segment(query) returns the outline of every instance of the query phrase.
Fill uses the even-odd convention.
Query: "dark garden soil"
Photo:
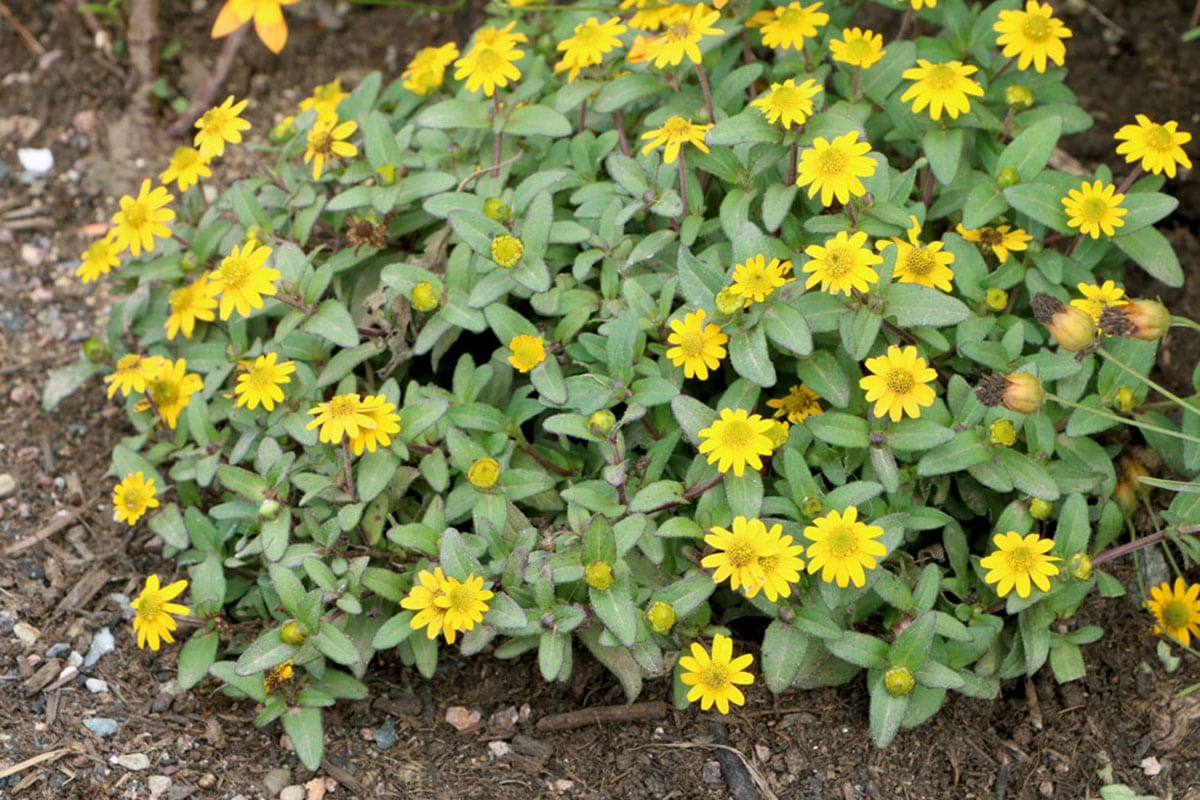
[[[776,696],[753,686],[745,707],[726,717],[670,709],[667,682],[651,682],[640,705],[605,723],[552,732],[553,714],[623,703],[618,684],[582,656],[570,684],[545,684],[532,660],[444,659],[437,681],[427,682],[402,665],[384,662],[371,673],[372,700],[331,709],[325,764],[315,776],[300,766],[278,726],[255,730],[253,705],[229,701],[207,684],[183,695],[171,683],[176,648],[139,652],[130,635],[127,601],[147,572],[170,573],[147,530],[115,524],[111,518],[108,453],[124,432],[123,416],[96,380],[50,415],[39,405],[48,370],[76,360],[82,340],[104,328],[108,299],[100,289],[82,287],[72,274],[92,226],[110,218],[117,198],[163,165],[174,143],[161,133],[167,114],[148,124],[128,109],[128,62],[111,55],[112,35],[93,31],[67,0],[3,0],[0,17],[0,797],[27,798],[432,798],[840,798],[1095,798],[1107,779],[1162,797],[1200,798],[1200,694],[1178,697],[1179,691],[1200,681],[1200,663],[1188,658],[1172,673],[1157,656],[1149,618],[1131,599],[1091,600],[1078,621],[1103,626],[1105,639],[1086,649],[1087,679],[1058,687],[1046,670],[1029,681],[1008,682],[995,703],[953,698],[934,720],[879,752],[868,743],[865,685]],[[1081,0],[1054,3],[1076,34],[1067,47],[1072,84],[1097,126],[1064,145],[1088,169],[1103,160],[1125,175],[1113,152],[1112,132],[1141,112],[1200,134],[1200,43],[1180,44],[1195,0]],[[230,76],[227,91],[256,99],[250,115],[260,132],[318,84],[340,74],[348,84],[374,68],[394,77],[417,46],[466,38],[476,19],[466,10],[438,16],[384,8],[321,15],[290,7],[291,41],[279,59],[248,39]],[[1173,310],[1200,319],[1200,181],[1195,171],[1167,184],[1182,205],[1166,226],[1189,276],[1187,289],[1172,291],[1130,274],[1135,292],[1161,296]],[[216,9],[172,1],[163,32],[188,44],[163,67],[173,92],[194,93],[221,46],[205,35]],[[1173,332],[1160,362],[1166,380],[1189,390],[1200,339]],[[51,148],[56,162],[47,180],[22,181],[17,147]],[[72,667],[72,654],[86,654],[106,628],[117,646],[91,666]],[[454,706],[480,714],[480,724],[460,732],[445,720]],[[115,721],[115,732],[101,737],[82,724],[99,717]],[[13,20],[34,38],[23,40]]]

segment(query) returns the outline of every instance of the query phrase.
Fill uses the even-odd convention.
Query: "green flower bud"
[[[1072,578],[1079,581],[1087,581],[1093,576],[1093,567],[1090,557],[1084,553],[1077,553],[1071,556],[1069,563],[1068,571]]]
[[[199,266],[199,261],[196,255],[190,251],[183,254],[180,261],[180,267],[182,272],[186,275],[195,271]]]
[[[611,432],[616,423],[616,418],[612,411],[605,409],[601,409],[590,415],[587,420],[587,425],[589,432],[596,436],[605,437]]]
[[[1132,388],[1128,386],[1121,386],[1118,390],[1114,399],[1114,407],[1119,411],[1123,413],[1131,413],[1137,405],[1136,397]]]
[[[1012,167],[1005,167],[997,174],[996,181],[997,186],[1002,189],[1010,187],[1020,183],[1020,176],[1018,171]]]
[[[1048,520],[1052,515],[1054,507],[1052,502],[1040,498],[1034,498],[1030,501],[1029,508],[1030,515],[1035,519],[1041,521]]]
[[[911,694],[916,684],[915,678],[909,668],[902,666],[888,668],[884,676],[884,685],[890,695],[897,697],[905,696]]]
[[[585,581],[588,586],[599,591],[606,591],[611,588],[613,581],[613,576],[612,567],[607,561],[594,561],[587,565],[585,569]]]
[[[988,308],[994,311],[1002,311],[1007,308],[1009,300],[1009,293],[1002,289],[995,288],[987,290],[985,297],[985,302]]]
[[[258,515],[260,519],[270,521],[277,518],[280,508],[280,503],[276,500],[268,498],[261,501],[258,511]]]
[[[91,337],[83,342],[83,354],[87,361],[93,364],[99,364],[107,362],[111,358],[111,353],[106,343],[102,340],[96,337]]]
[[[489,218],[496,221],[503,221],[507,220],[511,217],[512,213],[511,207],[504,201],[497,197],[490,197],[485,200],[483,207],[484,214]]]
[[[1012,447],[1016,440],[1016,432],[1012,423],[1006,419],[996,419],[989,427],[989,441],[994,445],[1005,447]]]
[[[285,643],[294,646],[299,646],[303,644],[307,638],[307,634],[301,624],[294,620],[285,624],[280,631],[280,638]]]
[[[497,482],[501,472],[501,467],[495,459],[489,458],[475,460],[467,472],[468,481],[476,488],[482,490],[491,489]]]
[[[805,497],[802,503],[802,512],[805,516],[814,517],[820,515],[824,508],[823,503],[819,498],[813,497]]]
[[[789,435],[789,423],[782,420],[772,420],[773,424],[771,428],[766,431],[766,435],[770,441],[774,450],[778,450],[786,445]]]
[[[1018,111],[1027,109],[1033,105],[1034,101],[1034,96],[1031,89],[1021,85],[1013,84],[1005,89],[1005,102],[1008,107]]]
[[[377,167],[376,172],[380,178],[380,184],[383,186],[390,186],[394,184],[396,180],[397,166],[392,164],[384,164]]]
[[[672,605],[658,600],[646,611],[646,619],[651,628],[657,633],[664,634],[670,631],[677,619],[675,610]]]

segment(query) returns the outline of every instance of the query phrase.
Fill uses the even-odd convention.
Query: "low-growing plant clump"
[[[1041,2],[892,1],[894,37],[858,26],[858,2],[680,4],[625,0],[610,11],[512,2],[468,41],[423,48],[394,82],[373,73],[350,91],[327,83],[264,137],[241,118],[248,101],[231,97],[205,113],[161,174],[121,200],[110,233],[82,254],[79,278],[121,282],[108,336],[49,382],[48,405],[100,372],[138,431],[113,452],[115,520],[132,526],[144,517],[186,577],[164,584],[153,574],[134,604],[137,645],[173,643],[178,615],[194,620],[178,658],[181,686],[211,678],[260,704],[259,725],[279,719],[310,768],[322,755],[321,707],[368,695],[362,679],[376,654],[389,653],[432,678],[443,648],[507,659],[535,650],[545,680],[566,680],[581,646],[616,675],[631,700],[649,679],[673,680],[676,700],[727,713],[760,676],[773,692],[846,683],[865,670],[873,737],[881,745],[936,713],[950,691],[993,698],[1001,681],[1050,666],[1059,682],[1084,676],[1080,647],[1103,635],[1074,617],[1087,596],[1127,591],[1104,567],[1116,557],[1159,545],[1181,574],[1199,555],[1200,404],[1151,380],[1158,344],[1172,325],[1198,326],[1121,288],[1130,261],[1171,286],[1184,279],[1167,239],[1153,227],[1177,205],[1161,186],[1190,164],[1177,122],[1140,116],[1119,130],[1112,163],[1083,178],[1048,166],[1061,139],[1092,124],[1063,82],[1070,30]],[[1148,589],[1156,630],[1185,647],[1200,630],[1200,587],[1181,578]],[[259,168],[217,192],[209,165],[233,146],[248,149]],[[747,616],[767,621],[757,656],[730,636]],[[234,635],[228,620],[262,620],[256,637]],[[249,20],[222,14],[222,35]]]

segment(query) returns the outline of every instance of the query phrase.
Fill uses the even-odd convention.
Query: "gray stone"
[[[102,656],[114,650],[115,648],[115,640],[109,628],[105,627],[95,633],[87,654],[83,662],[83,666],[90,667],[96,664]]]
[[[304,786],[298,784],[285,787],[279,794],[279,800],[305,800],[307,793]]]
[[[143,753],[129,753],[120,755],[115,757],[115,763],[120,766],[132,771],[140,771],[148,769],[150,765],[149,757]]]
[[[0,473],[0,499],[4,498],[14,493],[17,487],[16,479],[10,474],[6,473]]]
[[[263,779],[263,786],[268,797],[277,797],[290,782],[291,778],[291,771],[285,768],[276,768],[267,772]]]
[[[151,792],[151,797],[160,797],[165,794],[170,789],[173,782],[171,778],[163,775],[153,775],[148,780],[148,786]]]
[[[114,719],[108,718],[85,718],[82,723],[87,729],[102,737],[107,737],[113,735],[117,729],[117,723]]]
[[[396,730],[393,721],[389,718],[383,724],[373,730],[372,737],[377,747],[381,750],[386,750],[396,743],[397,737]]]
[[[88,678],[85,682],[86,687],[90,692],[99,694],[109,692],[109,687],[106,681],[96,678]]]

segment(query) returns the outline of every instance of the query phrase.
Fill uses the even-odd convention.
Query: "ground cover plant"
[[[169,642],[183,608],[203,622],[180,652],[180,682],[191,687],[209,674],[262,703],[261,724],[280,718],[309,766],[321,761],[320,707],[366,693],[360,679],[377,652],[390,651],[432,676],[441,642],[505,658],[536,649],[545,679],[565,679],[579,643],[616,674],[632,698],[646,677],[674,675],[678,700],[726,711],[759,674],[774,691],[847,682],[865,668],[877,743],[933,715],[949,690],[991,697],[1002,680],[1050,665],[1061,681],[1081,676],[1079,648],[1102,633],[1072,620],[1087,593],[1125,591],[1101,566],[1116,556],[1162,541],[1183,562],[1194,556],[1197,408],[1147,378],[1172,316],[1157,301],[1126,299],[1119,285],[1129,259],[1168,284],[1181,282],[1179,263],[1153,224],[1175,207],[1157,188],[1187,162],[1187,137],[1172,121],[1130,120],[1114,144],[1120,187],[1106,169],[1086,180],[1046,167],[1060,136],[1091,124],[1062,82],[1066,30],[1045,5],[998,3],[979,9],[948,1],[899,5],[895,39],[854,28],[853,5],[628,8],[621,12],[517,10],[459,43],[423,50],[398,81],[323,86],[266,139],[248,134],[235,97],[210,110],[158,180],[123,199],[111,234],[83,254],[82,280],[112,274],[129,288],[108,336],[58,387],[102,371],[141,431],[114,452],[114,510],[123,522],[146,517],[188,574],[164,587],[153,575],[136,603],[138,644]],[[1195,588],[1181,580],[1152,590],[1149,606],[1163,632],[1187,645],[1200,620]],[[212,197],[203,194],[208,162],[229,146],[251,147],[263,168]],[[1143,536],[1126,522],[1151,485],[1181,491]],[[760,657],[735,652],[729,633],[750,618],[766,620]],[[253,642],[229,638],[228,617],[267,620]],[[1137,437],[1150,443],[1162,461],[1144,464]]]

